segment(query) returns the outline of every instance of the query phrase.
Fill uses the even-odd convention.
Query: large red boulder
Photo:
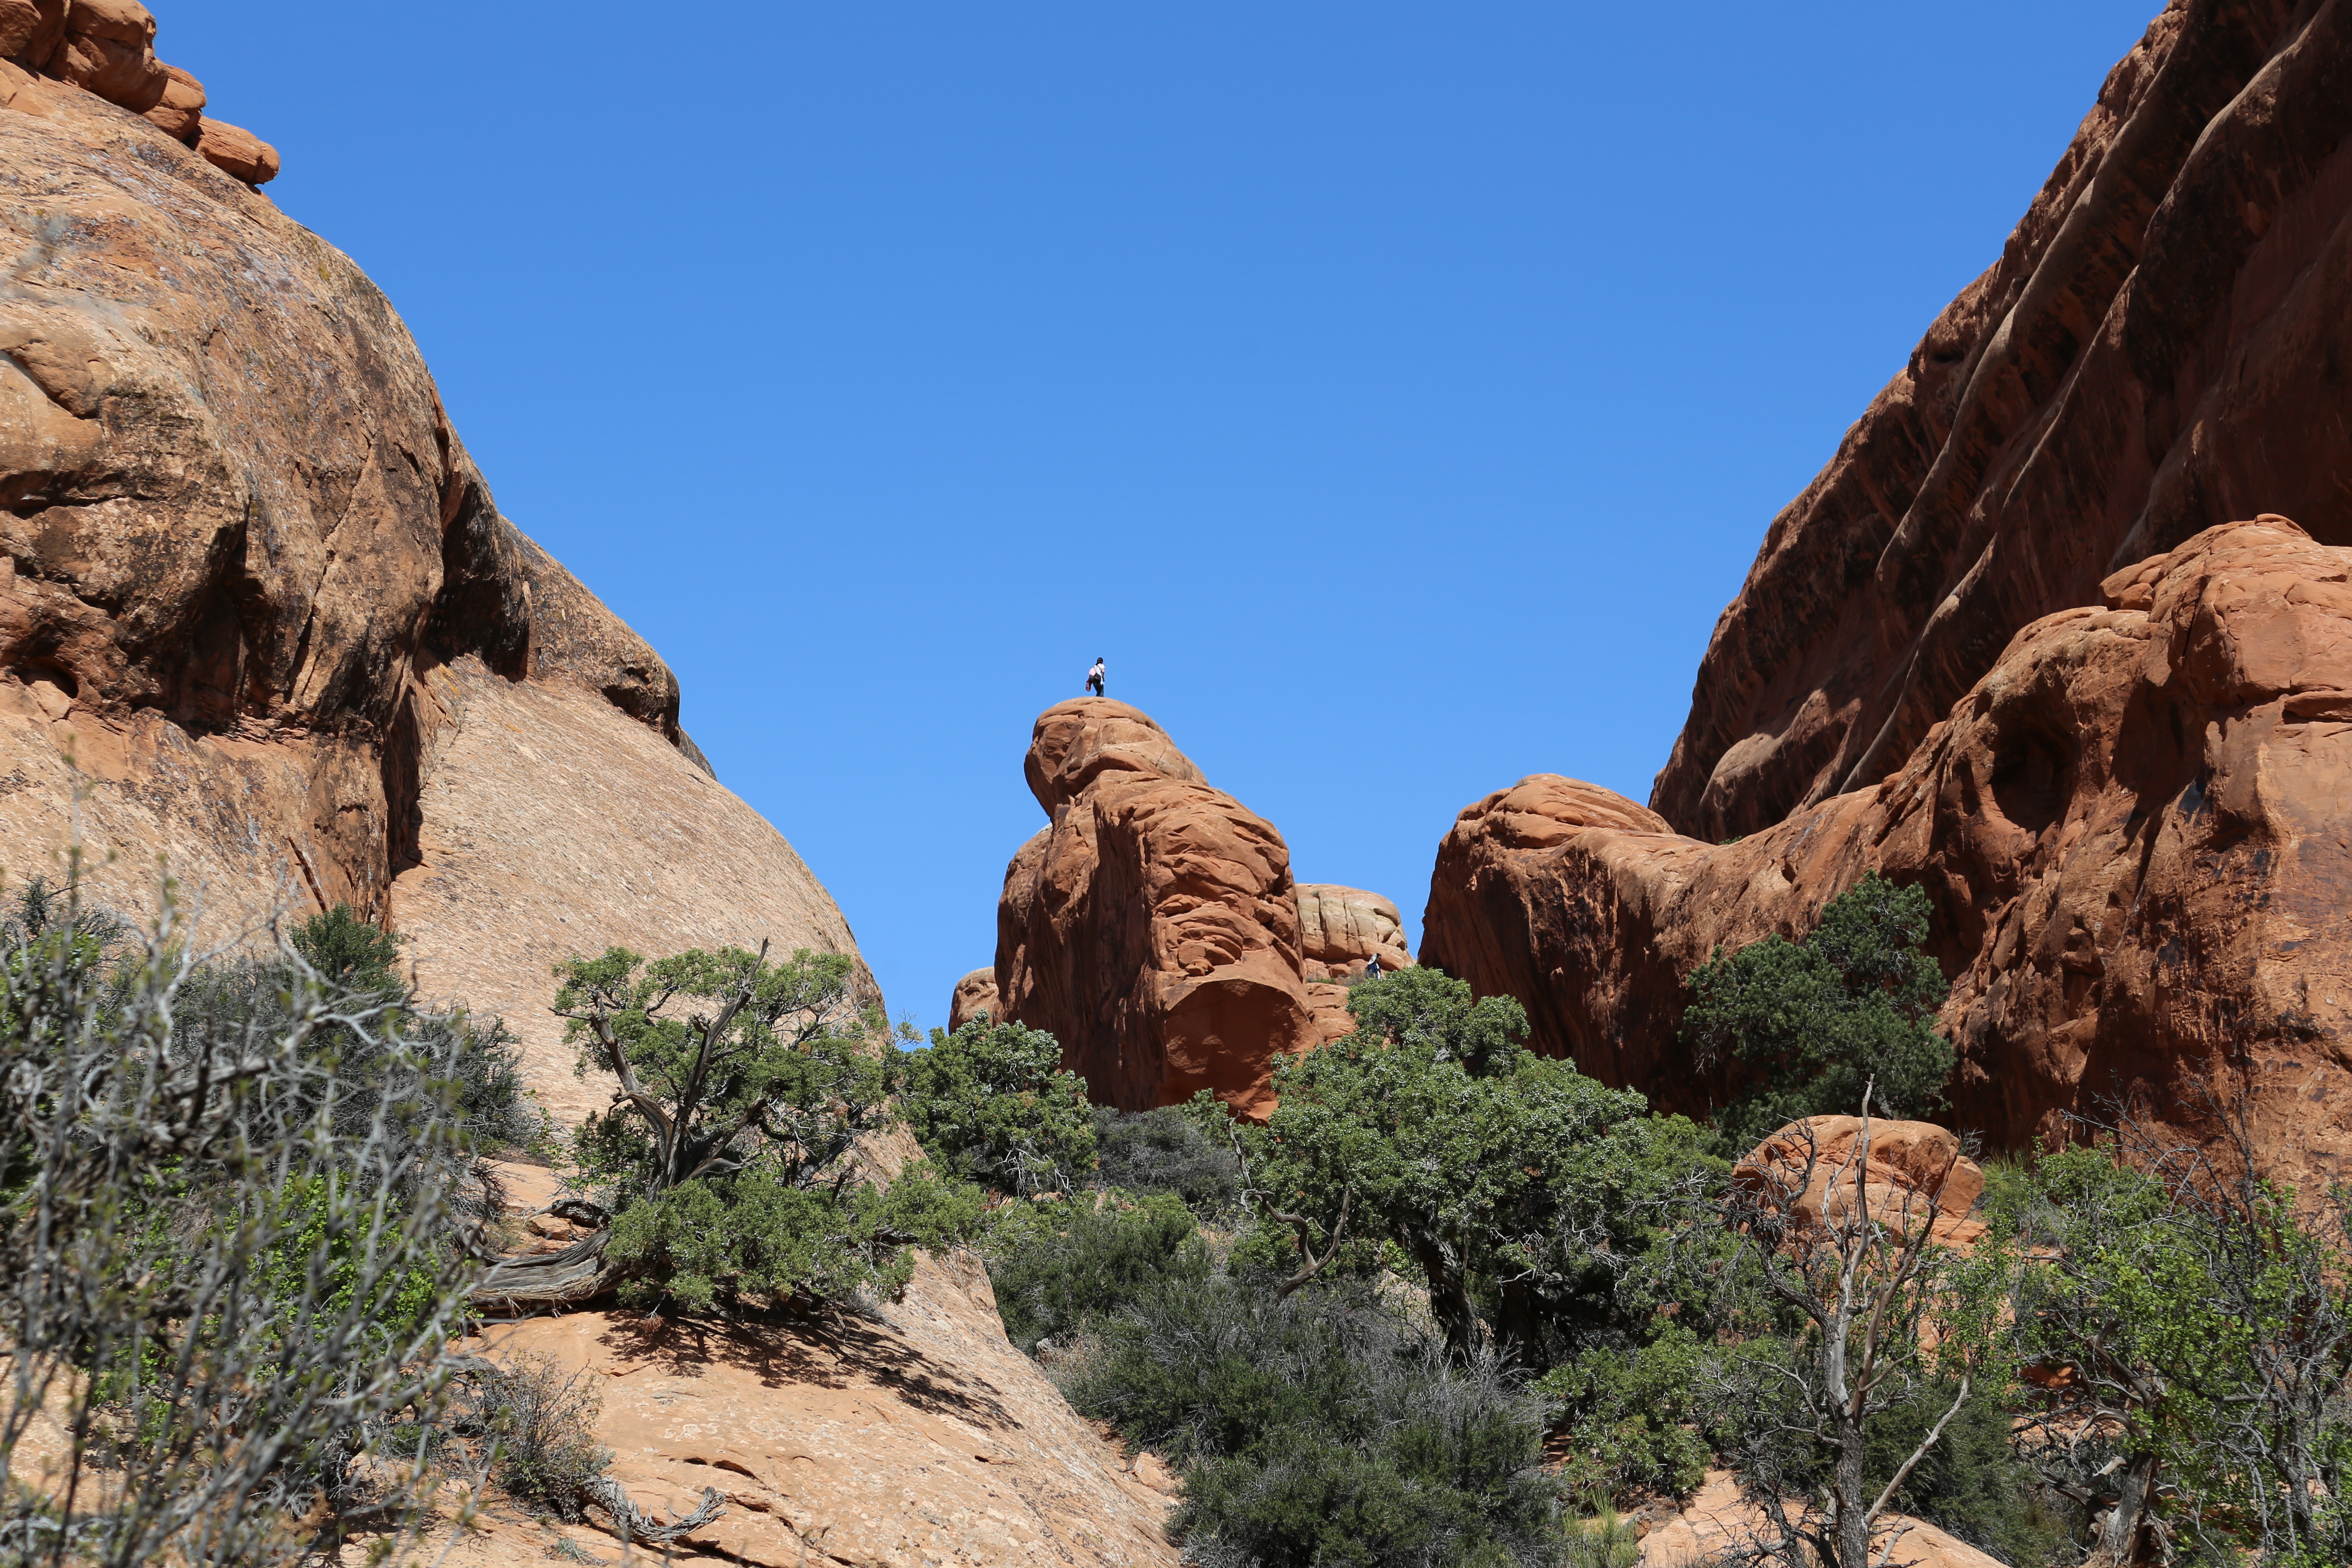
[[[1720,619],[1700,668],[1689,717],[1650,802],[1680,830],[1708,842],[1748,832],[1892,775],[2030,622],[2097,599],[2101,579],[2229,520],[2273,510],[2298,518],[2323,543],[2352,544],[2342,477],[2352,470],[2342,367],[2352,359],[2352,6],[2281,0],[2174,0],[2108,78],[2072,143],[1993,265],[1945,310],[1813,481],[1773,520],[1743,589]]]
[[[1275,827],[1208,784],[1160,728],[1143,712],[1108,699],[1078,699],[1052,707],[1037,719],[1024,771],[1051,824],[1025,845],[1010,864],[999,910],[996,987],[1007,1017],[1055,1034],[1096,1101],[1135,1110],[1181,1101],[1206,1088],[1244,1115],[1264,1115],[1273,1106],[1267,1080],[1275,1057],[1306,1048],[1317,1037],[1302,979],[1299,918],[1286,846]]]
[[[1440,848],[1421,959],[1528,1005],[1538,1045],[1674,1109],[1702,1110],[1726,1092],[1677,1042],[1685,976],[1717,947],[1809,930],[1823,904],[1874,869],[1926,889],[1935,909],[1931,947],[1953,985],[1940,1021],[1960,1050],[1953,1114],[2001,1147],[2066,1136],[2068,1114],[2134,1102],[2193,1139],[2212,1133],[2215,1105],[2244,1090],[2259,1141],[2287,1167],[2326,1177],[2352,1175],[2352,549],[2324,547],[2284,517],[2215,527],[2108,578],[2100,602],[2029,625],[1890,776],[1724,845],[1682,837],[1594,786],[1536,779],[1468,809]]]

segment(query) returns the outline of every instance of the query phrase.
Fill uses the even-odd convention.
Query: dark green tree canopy
[[[1094,1168],[1096,1136],[1083,1079],[1061,1069],[1063,1049],[1053,1035],[1014,1023],[995,1024],[984,1013],[951,1033],[934,1028],[929,1047],[907,1054],[902,1104],[908,1126],[926,1151],[953,1174],[1020,1195],[1046,1190],[1069,1191]]]
[[[1728,1059],[1743,1066],[1748,1087],[1720,1111],[1719,1125],[1729,1143],[1743,1150],[1790,1121],[1815,1115],[1853,1112],[1870,1084],[1874,1109],[1901,1117],[1928,1119],[1941,1106],[1956,1058],[1952,1047],[1934,1031],[1933,1019],[1948,989],[1934,961],[1921,950],[1928,931],[1929,906],[1923,889],[1895,887],[1874,872],[1825,906],[1815,930],[1795,943],[1776,934],[1728,953],[1720,948],[1687,979],[1691,995],[1681,1035],[1704,1067]]]

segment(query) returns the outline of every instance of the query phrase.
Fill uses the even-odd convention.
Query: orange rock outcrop
[[[1708,842],[1752,832],[1895,774],[2029,623],[2097,600],[2101,580],[2222,522],[2272,510],[2297,518],[2325,544],[2352,543],[2342,477],[2352,470],[2352,429],[2340,416],[2352,329],[2352,16],[2341,0],[2173,0],[2107,79],[2073,142],[1993,265],[1945,310],[1811,483],[1773,520],[1744,587],[1718,621],[1696,679],[1690,715],[1650,801],[1679,830]]]
[[[61,80],[147,120],[169,137],[250,186],[268,183],[280,170],[277,150],[243,129],[204,117],[207,94],[193,75],[160,61],[155,51],[157,20],[139,0],[0,0],[0,107],[10,107],[27,73]]]
[[[1673,1109],[1703,1110],[1727,1088],[1698,1073],[1676,1040],[1684,976],[1716,947],[1808,930],[1822,904],[1874,869],[1926,889],[1935,910],[1931,947],[1953,985],[1939,1021],[1960,1051],[1952,1114],[2000,1147],[2065,1136],[2067,1114],[2133,1100],[2192,1139],[2210,1134],[2212,1097],[2247,1092],[2257,1135],[2285,1169],[2324,1180],[2352,1176],[2352,843],[2344,827],[2352,779],[2352,549],[2324,547],[2284,517],[2214,527],[2107,578],[2100,602],[2028,625],[1895,773],[1726,845],[1682,837],[1596,787],[1538,778],[1467,808],[1439,851],[1421,959],[1528,1004],[1538,1044]]]
[[[1298,884],[1295,890],[1300,916],[1302,973],[1310,982],[1343,979],[1364,973],[1370,962],[1377,959],[1382,970],[1391,972],[1413,962],[1404,937],[1401,912],[1392,901],[1375,892],[1331,884]]]
[[[1301,975],[1299,918],[1286,847],[1276,828],[1209,784],[1154,721],[1123,703],[1088,697],[1059,704],[1038,717],[1024,768],[1033,793],[1052,822],[1017,853],[1009,868],[998,914],[996,986],[1007,1016],[1055,1034],[1097,1101],[1135,1110],[1181,1101],[1205,1088],[1246,1115],[1271,1110],[1266,1079],[1275,1056],[1303,1049],[1315,1037]]]
[[[1781,1128],[1741,1159],[1732,1175],[1776,1205],[1783,1202],[1799,1226],[1834,1225],[1855,1214],[1857,1203],[1874,1219],[1894,1231],[1915,1235],[1923,1224],[1937,1242],[1965,1248],[1983,1235],[1986,1227],[1975,1211],[1986,1182],[1981,1168],[1963,1152],[1957,1134],[1934,1123],[1872,1118],[1866,1128],[1860,1116],[1819,1116]]]

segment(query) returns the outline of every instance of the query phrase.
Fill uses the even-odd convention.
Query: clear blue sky
[[[685,685],[685,721],[729,784],[785,832],[842,904],[896,1012],[939,1024],[954,978],[990,960],[1003,862],[1043,821],[1019,770],[1031,721],[1107,655],[1111,693],[1157,716],[1213,781],[1281,827],[1299,878],[1380,889],[1418,922],[1434,848],[1459,807],[1531,772],[1562,771],[1643,799],[1685,715],[1697,658],[1775,511],[1809,479],[1943,304],[1990,260],[2158,0],[1675,5],[1087,0],[732,5],[156,0],[162,55],[206,81],[215,110],[281,148],[280,205],[357,258],[404,314],[502,508],[660,648]]]

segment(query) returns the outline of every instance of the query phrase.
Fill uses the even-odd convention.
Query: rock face
[[[1392,901],[1374,892],[1330,884],[1299,884],[1296,889],[1300,921],[1303,977],[1310,982],[1341,979],[1364,973],[1369,961],[1377,957],[1383,971],[1393,971],[1410,964],[1412,961],[1404,938],[1401,913]]]
[[[2352,468],[2352,437],[2340,415],[2352,342],[2352,8],[2338,0],[2174,0],[2108,78],[2076,136],[1996,262],[1945,310],[1811,484],[1774,520],[1743,590],[1719,620],[1696,679],[1691,713],[1650,803],[1679,829],[1708,842],[1759,828],[1895,774],[2029,622],[2097,600],[2100,580],[2214,525],[2269,510],[2299,518],[2324,543],[2352,543],[2339,479]]]
[[[616,1455],[612,1471],[641,1508],[677,1519],[714,1485],[730,1500],[721,1516],[669,1551],[676,1561],[798,1568],[831,1563],[849,1568],[1173,1568],[1180,1556],[1163,1534],[1170,1498],[1147,1455],[1132,1467],[1073,1412],[1035,1364],[1005,1341],[984,1267],[968,1252],[936,1259],[921,1252],[903,1299],[818,1330],[667,1324],[633,1313],[576,1312],[492,1331],[486,1349],[494,1356],[535,1356],[586,1376],[603,1401],[595,1436]],[[611,1561],[614,1542],[596,1530],[537,1522],[494,1496],[479,1532],[453,1545],[451,1568],[522,1568],[575,1552]],[[890,1164],[915,1152],[902,1132],[877,1152]]]
[[[7,104],[28,73],[38,73],[73,85],[145,119],[164,133],[249,185],[259,186],[280,171],[278,152],[247,131],[203,117],[207,100],[201,83],[186,72],[163,63],[155,55],[156,19],[138,0],[0,0],[0,107]]]
[[[1271,1110],[1266,1080],[1274,1056],[1303,1049],[1316,1037],[1302,980],[1299,918],[1286,845],[1276,829],[1207,783],[1155,722],[1127,704],[1089,697],[1054,706],[1037,719],[1024,771],[1050,823],[1013,858],[999,907],[995,985],[1008,1017],[1055,1034],[1097,1101],[1136,1110],[1181,1101],[1206,1088],[1245,1115]]]
[[[1466,810],[1439,852],[1421,958],[1528,1005],[1538,1044],[1675,1109],[1700,1110],[1726,1087],[1697,1073],[1675,1041],[1683,976],[1715,947],[1808,930],[1822,904],[1874,869],[1927,890],[1934,906],[1933,950],[1953,985],[1940,1020],[1961,1052],[1953,1115],[2001,1147],[2063,1136],[2065,1114],[2133,1099],[2192,1139],[2210,1133],[2211,1095],[2246,1094],[2257,1137],[2288,1172],[2337,1180],[2352,1173],[2352,858],[2343,826],[2352,782],[2352,550],[2320,546],[2287,519],[2270,516],[2212,529],[2107,579],[2101,605],[2063,611],[2028,626],[1894,774],[1728,845],[1711,845],[1641,825],[1638,807],[1588,786],[1535,780]],[[1540,813],[1500,809],[1533,789],[1548,804]]]
[[[12,881],[61,872],[61,853],[79,836],[100,898],[144,910],[163,856],[216,942],[341,901],[401,928],[422,993],[501,1011],[524,1037],[532,1085],[566,1117],[593,1101],[545,1012],[555,959],[623,942],[655,952],[720,940],[856,951],[836,907],[776,833],[698,767],[677,722],[677,684],[654,651],[497,512],[397,315],[348,259],[147,122],[64,82],[22,77],[0,121],[9,286],[0,292],[0,869]]]

